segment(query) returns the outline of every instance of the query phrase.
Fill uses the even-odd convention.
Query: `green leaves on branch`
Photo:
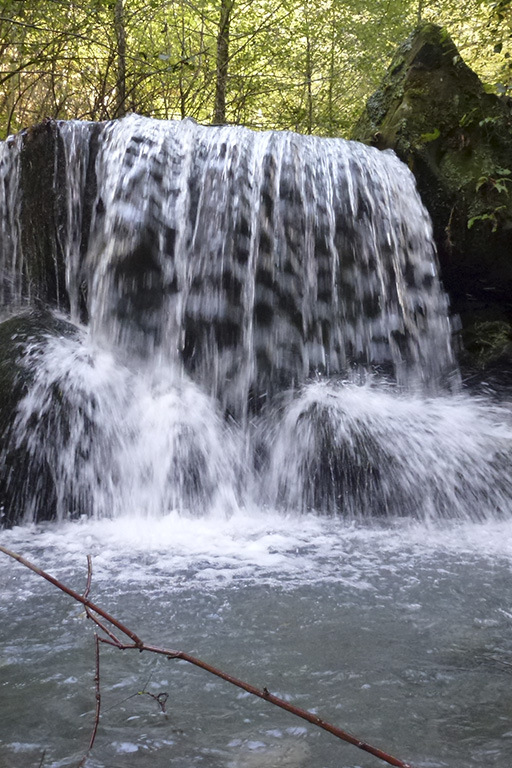
[[[256,128],[290,129],[323,135],[348,135],[368,96],[375,90],[397,45],[407,37],[419,18],[444,24],[466,60],[495,92],[499,82],[506,93],[510,83],[510,0],[489,4],[488,0],[468,0],[462,8],[458,0],[346,0],[191,0],[74,0],[73,4],[54,0],[27,0],[0,3],[0,51],[3,59],[0,75],[0,138],[45,118],[104,120],[132,111],[158,118],[192,117],[208,124],[214,117]],[[436,130],[424,134],[423,142],[435,141]],[[229,7],[229,29],[222,33]]]
[[[488,193],[496,192],[499,195],[503,195],[508,198],[510,189],[512,171],[507,168],[495,167],[492,174],[480,176],[475,187],[476,191],[484,190]],[[468,219],[467,227],[470,229],[478,222],[490,222],[492,226],[492,232],[496,232],[500,222],[508,209],[508,204],[502,203]]]
[[[492,175],[484,175],[479,178],[476,185],[476,191],[479,191],[482,187],[486,186],[497,191],[499,193],[503,193],[508,196],[509,189],[508,184],[512,183],[512,179],[510,177],[511,173],[512,173],[510,169],[502,168],[495,168]]]
[[[421,139],[422,143],[429,143],[433,141],[434,141],[440,137],[441,133],[439,128],[435,128],[432,132],[428,132],[421,135]]]
[[[507,206],[503,205],[495,208],[491,211],[470,218],[467,225],[468,229],[471,229],[475,223],[489,221],[492,225],[492,233],[496,232],[499,224],[499,219],[500,213],[503,213],[507,208]]]

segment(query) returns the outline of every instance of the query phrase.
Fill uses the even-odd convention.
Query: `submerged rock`
[[[311,383],[280,412],[273,414],[271,432],[271,455],[263,474],[271,506],[323,514],[338,514],[354,519],[378,516],[484,520],[489,515],[508,514],[512,489],[509,477],[511,433],[506,411],[483,406],[476,400],[450,396],[428,399],[411,395],[404,397],[394,388],[339,381]]]
[[[45,311],[32,311],[9,318],[0,323],[0,455],[2,466],[0,477],[0,525],[12,525],[24,519],[48,520],[55,518],[57,493],[52,472],[45,455],[34,453],[32,446],[33,435],[29,433],[18,438],[16,434],[16,423],[18,416],[18,407],[25,397],[34,378],[38,360],[41,356],[45,339],[58,336],[73,337],[77,332],[75,327]],[[52,398],[57,406],[59,399],[59,391],[55,391]]]
[[[369,98],[364,111],[353,132],[353,138],[383,149],[392,148],[409,167],[415,176],[420,194],[432,218],[441,267],[441,275],[452,302],[452,309],[461,316],[465,342],[475,339],[473,324],[488,321],[510,323],[512,314],[512,113],[509,101],[488,93],[477,76],[464,62],[445,29],[428,22],[418,27],[397,51],[379,89]]]
[[[90,333],[45,311],[21,314],[0,324],[0,527],[26,522],[71,519],[85,515],[100,518],[143,513],[150,518],[177,509],[190,516],[221,507],[225,513],[236,505],[240,473],[234,439],[227,445],[228,432],[211,399],[180,372],[160,365],[152,369],[124,365],[109,351],[90,343]]]

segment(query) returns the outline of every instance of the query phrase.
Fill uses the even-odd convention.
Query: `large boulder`
[[[38,452],[34,436],[36,432],[44,433],[44,439],[49,443],[55,430],[54,425],[32,416],[32,432],[19,432],[20,406],[28,394],[47,340],[56,337],[74,337],[77,332],[75,327],[44,310],[34,310],[24,312],[0,322],[0,462],[2,469],[0,476],[0,527],[12,525],[25,520],[50,520],[56,518],[57,502],[57,492],[55,474],[48,458],[51,452]],[[46,410],[59,416],[65,404],[57,386],[48,395],[50,401]]]
[[[87,249],[89,227],[96,191],[95,163],[102,123],[76,123],[66,123],[48,119],[7,140],[5,160],[10,160],[12,167],[2,181],[7,188],[0,191],[0,208],[4,196],[2,214],[8,221],[2,221],[3,240],[0,244],[0,300],[5,305],[15,305],[29,296],[32,301],[51,306],[66,312],[71,308],[66,282],[66,273],[69,268],[69,251],[76,249],[82,259]],[[77,186],[78,173],[70,180],[69,166],[80,163],[84,165],[81,188],[67,189],[70,184]],[[82,317],[86,317],[85,299],[83,286],[79,286],[77,304]],[[63,133],[66,129],[71,136],[68,148],[64,146]],[[13,252],[17,255],[13,262]]]
[[[474,354],[481,359],[481,344],[488,350],[490,342],[485,331],[487,327],[494,331],[499,322],[505,349],[511,340],[512,302],[512,114],[510,102],[487,92],[478,77],[464,62],[445,29],[430,23],[419,26],[398,49],[378,90],[369,98],[364,111],[353,131],[353,138],[383,149],[393,149],[414,173],[420,194],[432,218],[444,285],[451,298],[452,310],[462,318],[465,346],[474,345]]]

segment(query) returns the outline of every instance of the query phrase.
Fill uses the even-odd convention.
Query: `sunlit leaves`
[[[465,61],[478,72],[489,90],[508,95],[512,82],[512,0],[468,0],[463,4],[455,0],[256,0],[235,0],[231,12],[225,83],[225,120],[258,128],[285,128],[328,135],[346,135],[371,92],[376,88],[397,45],[411,32],[419,17],[445,26],[456,42]],[[115,22],[116,0],[0,0],[0,136],[47,117],[61,118],[107,119],[128,110],[163,118],[191,116],[202,122],[212,121],[218,77],[218,39],[222,0],[124,0],[121,31]]]

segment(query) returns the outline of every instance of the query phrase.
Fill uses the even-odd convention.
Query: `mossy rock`
[[[463,345],[460,357],[460,363],[465,385],[475,391],[481,390],[485,396],[496,394],[500,400],[504,393],[509,393],[512,386],[512,324],[504,315],[494,314],[489,307],[473,314],[469,318],[462,318],[466,321],[461,332]]]
[[[472,358],[480,368],[485,369],[500,363],[508,364],[509,369],[512,365],[512,325],[504,320],[492,320],[487,319],[477,320],[466,331],[466,342],[465,346]]]
[[[420,194],[432,218],[443,282],[451,298],[453,311],[471,323],[471,311],[498,311],[508,320],[512,320],[512,111],[507,101],[487,92],[478,77],[464,62],[446,30],[428,22],[420,26],[397,51],[379,89],[369,99],[363,114],[353,130],[353,138],[383,149],[391,148],[410,168],[415,176]]]

